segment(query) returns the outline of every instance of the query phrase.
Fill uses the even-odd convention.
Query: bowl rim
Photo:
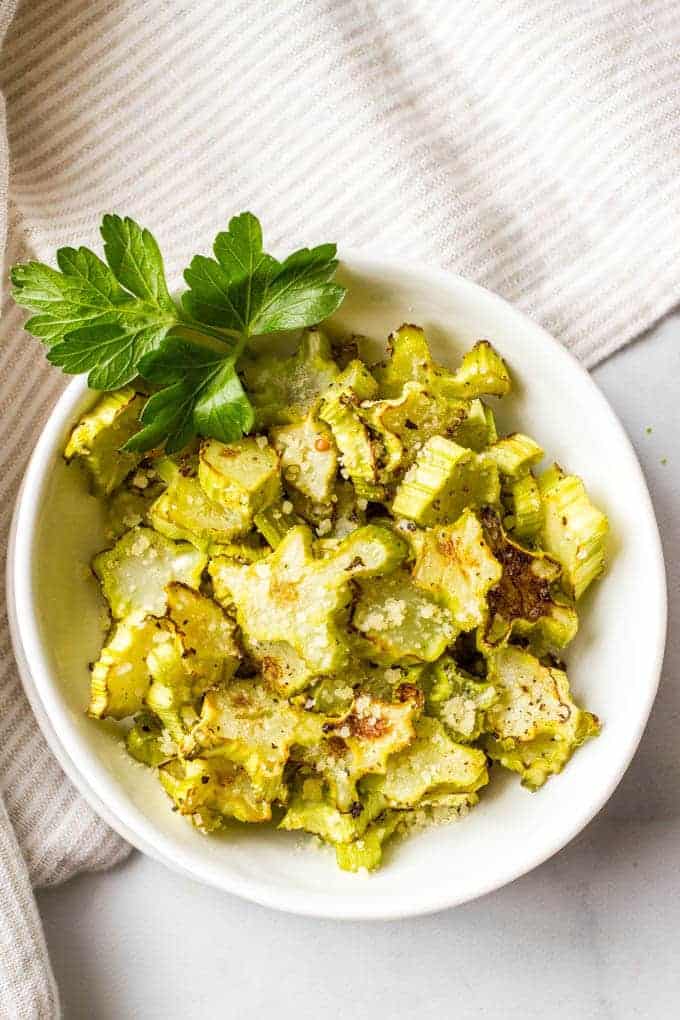
[[[665,646],[667,619],[666,575],[661,540],[647,484],[631,442],[614,410],[582,364],[556,339],[509,301],[458,274],[407,259],[383,257],[369,250],[346,250],[342,261],[354,272],[405,273],[427,277],[431,283],[445,288],[455,281],[478,299],[512,313],[518,324],[551,347],[554,356],[580,375],[590,391],[591,398],[609,418],[639,489],[639,512],[648,520],[651,552],[649,568],[658,605],[655,633],[650,634],[647,694],[632,738],[622,751],[618,765],[610,780],[552,839],[547,839],[518,863],[496,871],[491,879],[478,881],[469,894],[451,893],[445,887],[425,896],[401,896],[390,907],[367,898],[365,906],[333,896],[267,885],[265,881],[233,875],[228,868],[209,865],[199,868],[185,860],[184,849],[172,845],[166,853],[158,845],[168,841],[149,823],[141,829],[126,818],[124,798],[116,793],[117,781],[103,765],[98,765],[88,777],[84,750],[77,739],[68,747],[64,741],[64,721],[68,711],[61,703],[42,644],[33,606],[32,581],[33,542],[36,520],[49,477],[48,464],[88,390],[85,377],[73,379],[58,399],[34,447],[18,494],[9,537],[6,582],[10,635],[24,689],[41,730],[63,770],[96,813],[133,846],[177,872],[260,905],[304,916],[342,920],[390,920],[433,913],[479,898],[530,872],[567,845],[598,813],[618,786],[638,747],[658,689]]]

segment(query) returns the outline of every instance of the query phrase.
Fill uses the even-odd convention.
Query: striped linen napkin
[[[152,229],[166,254],[170,278],[239,211],[249,207],[262,218],[272,249],[335,239],[342,245],[370,246],[453,269],[503,294],[556,335],[589,366],[651,326],[680,299],[680,93],[677,72],[680,31],[679,0],[194,0],[111,0],[2,0],[0,32],[4,37],[0,75],[7,122],[0,125],[0,228],[6,263],[32,255],[49,260],[58,245],[94,243],[102,211],[128,213]],[[105,867],[124,857],[127,848],[87,807],[62,775],[35,725],[15,672],[4,618],[0,720],[0,952],[0,1010],[4,1017],[57,1017],[59,1003],[30,886],[58,882],[80,870]],[[21,328],[5,289],[2,319],[0,505],[5,536],[16,490],[33,442],[63,383]]]

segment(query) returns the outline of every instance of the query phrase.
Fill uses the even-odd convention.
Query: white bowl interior
[[[341,272],[350,289],[337,325],[383,341],[390,330],[407,320],[425,326],[438,359],[453,365],[470,343],[481,337],[490,339],[507,359],[516,382],[515,395],[498,407],[501,424],[535,435],[553,459],[584,478],[594,499],[609,515],[612,533],[610,570],[582,601],[580,632],[567,657],[574,695],[603,720],[603,734],[580,750],[563,774],[533,796],[497,768],[479,806],[463,822],[417,834],[388,851],[383,869],[369,880],[339,872],[330,853],[314,851],[305,840],[264,827],[234,827],[219,837],[203,837],[172,810],[154,775],[128,758],[114,727],[87,719],[88,662],[97,656],[107,620],[89,565],[92,555],[105,545],[100,503],[88,494],[79,469],[65,464],[59,453],[70,424],[94,398],[79,381],[71,385],[51,418],[29,468],[18,512],[13,564],[15,629],[31,671],[26,683],[37,711],[65,767],[90,799],[121,832],[139,846],[200,879],[265,904],[304,913],[341,917],[386,917],[425,912],[468,900],[525,872],[565,844],[594,815],[614,789],[637,746],[656,689],[665,629],[665,587],[658,535],[645,484],[630,445],[603,397],[580,366],[540,329],[495,296],[455,276],[358,256],[344,262]]]

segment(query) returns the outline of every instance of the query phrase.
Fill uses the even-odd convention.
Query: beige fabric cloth
[[[336,240],[342,245],[369,245],[458,270],[516,302],[591,365],[648,327],[680,299],[680,101],[677,58],[680,46],[680,3],[675,0],[226,0],[25,0],[4,38],[0,84],[7,106],[8,143],[0,130],[0,227],[9,222],[7,262],[32,254],[49,260],[60,244],[97,243],[97,225],[104,210],[131,214],[155,231],[174,283],[193,252],[205,250],[232,213],[249,207],[261,217],[271,247]],[[123,856],[126,848],[91,812],[61,775],[34,723],[18,682],[4,622],[0,723],[0,883],[5,915],[0,925],[0,1012],[2,1016],[51,1017],[59,1010],[29,885],[61,881],[80,869],[106,866]],[[12,503],[31,445],[63,382],[20,329],[20,315],[4,298],[1,380],[0,511],[5,535]],[[0,1],[0,31],[7,29],[16,0]]]

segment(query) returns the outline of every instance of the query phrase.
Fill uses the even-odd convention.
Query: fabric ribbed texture
[[[7,146],[0,132],[0,232],[9,221],[7,263],[32,255],[49,260],[61,244],[97,244],[97,227],[104,210],[130,214],[152,229],[161,244],[173,284],[193,253],[206,250],[232,214],[249,207],[262,218],[268,245],[275,250],[330,240],[408,256],[459,271],[516,303],[591,365],[652,325],[680,299],[680,89],[676,67],[680,43],[680,1],[660,0],[251,0],[247,2],[158,0],[27,0],[19,5],[3,46],[0,86],[5,97],[11,172],[7,191]],[[0,721],[0,784],[13,831],[0,811],[0,881],[5,909],[0,954],[1,1015],[51,1018],[57,1007],[29,885],[60,881],[82,868],[103,867],[122,857],[126,848],[91,812],[66,782],[39,735],[16,676],[3,619]],[[21,317],[4,296],[0,372],[0,512],[4,534],[27,454],[63,383],[19,327]],[[0,3],[0,33],[11,19],[14,1]]]

